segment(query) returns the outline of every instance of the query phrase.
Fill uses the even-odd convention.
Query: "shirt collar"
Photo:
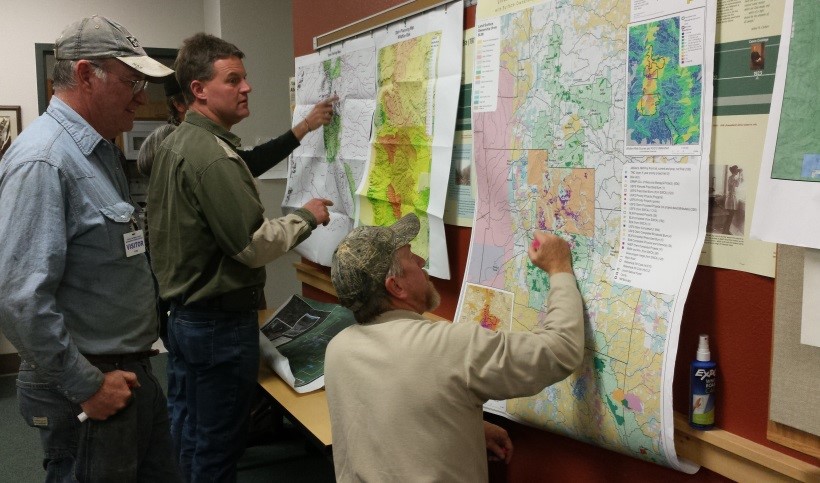
[[[104,140],[100,134],[81,116],[67,104],[58,97],[53,96],[50,101],[47,112],[55,121],[59,123],[72,138],[85,156],[89,156],[100,142]]]
[[[398,309],[393,309],[378,315],[369,321],[361,325],[366,325],[370,326],[401,319],[405,319],[425,321],[429,322],[429,320],[422,315],[410,310]]]
[[[189,108],[183,121],[202,128],[210,132],[235,147],[241,147],[241,139],[236,135],[229,131],[205,116]]]

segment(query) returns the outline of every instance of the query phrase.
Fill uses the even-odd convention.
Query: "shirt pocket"
[[[116,253],[124,255],[124,240],[123,236],[135,229],[131,222],[135,210],[133,206],[126,202],[117,202],[117,203],[99,208],[104,220],[109,237],[109,245]]]

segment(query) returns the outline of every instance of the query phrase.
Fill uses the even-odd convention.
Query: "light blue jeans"
[[[172,303],[169,321],[169,358],[174,357],[175,371],[184,370],[184,394],[176,394],[177,403],[184,401],[187,412],[183,421],[175,420],[183,412],[172,410],[172,429],[181,432],[179,462],[182,474],[189,482],[236,482],[236,463],[245,449],[252,399],[256,387],[259,362],[258,324],[256,311],[230,312],[188,308]]]
[[[133,388],[133,398],[126,407],[105,421],[88,420],[80,424],[77,416],[82,410],[80,406],[69,401],[48,383],[42,382],[27,362],[21,364],[17,382],[19,409],[24,419],[30,426],[39,430],[44,453],[43,466],[46,471],[45,482],[177,482],[182,481],[172,458],[166,401],[158,382],[151,372],[150,360],[146,359],[120,365],[108,364],[96,364],[104,372],[118,369],[134,372],[141,386]]]

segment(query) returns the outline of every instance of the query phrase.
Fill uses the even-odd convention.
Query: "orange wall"
[[[687,414],[688,366],[695,354],[698,333],[710,334],[712,358],[718,362],[719,376],[717,423],[722,429],[816,465],[820,464],[817,459],[768,441],[766,437],[769,393],[774,287],[773,279],[741,272],[699,266],[696,272],[684,312],[673,390],[673,406],[676,411]],[[527,427],[502,419],[499,423],[508,429],[515,445],[514,461],[506,468],[490,465],[493,481],[535,481],[565,477],[577,481],[726,481],[722,477],[705,469],[692,476],[549,433]],[[293,0],[294,55],[299,56],[312,53],[312,38],[404,2],[404,0]],[[445,224],[452,281],[435,280],[443,300],[436,314],[453,319],[469,249],[470,229]],[[304,295],[327,301],[327,296],[312,287],[304,286]],[[475,6],[465,11],[465,27],[474,26]]]

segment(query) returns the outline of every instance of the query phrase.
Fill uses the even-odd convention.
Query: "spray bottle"
[[[699,335],[699,343],[696,356],[696,360],[691,363],[690,372],[690,398],[689,421],[690,426],[696,429],[705,430],[711,429],[714,425],[715,409],[715,395],[717,370],[716,363],[710,360],[710,353],[708,335],[703,334]]]

